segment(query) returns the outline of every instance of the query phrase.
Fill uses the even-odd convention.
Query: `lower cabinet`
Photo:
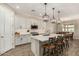
[[[18,37],[15,38],[16,44],[17,45],[28,43],[32,42],[31,41],[30,34],[26,35],[22,35]]]

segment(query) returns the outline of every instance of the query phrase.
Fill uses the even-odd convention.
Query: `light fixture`
[[[47,3],[44,3],[45,7],[45,13],[42,17],[44,22],[48,22],[49,20],[49,15],[47,15],[46,10]]]
[[[61,24],[60,15],[60,11],[58,11],[58,15],[57,24]]]
[[[51,19],[51,23],[56,23],[56,20],[54,12],[55,8],[52,8],[53,14],[53,18]]]

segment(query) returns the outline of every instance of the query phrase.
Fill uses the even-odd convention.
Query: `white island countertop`
[[[56,37],[61,35],[59,34],[51,34],[48,36],[41,35],[31,36],[32,39],[38,40],[42,42],[49,40],[49,37]]]

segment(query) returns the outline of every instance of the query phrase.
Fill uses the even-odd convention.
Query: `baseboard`
[[[5,53],[6,53],[11,50],[13,49],[14,48],[7,50],[9,51],[4,51],[0,53],[0,56],[4,54]]]
[[[30,41],[29,43],[19,44],[20,45],[15,45],[15,47],[23,45],[30,44],[31,44]]]

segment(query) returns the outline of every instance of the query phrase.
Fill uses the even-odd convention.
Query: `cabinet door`
[[[17,37],[15,38],[16,42],[15,41],[16,45],[20,45],[22,41],[21,35],[20,37]]]
[[[16,37],[16,45],[25,44],[26,43],[30,43],[30,35],[22,35],[18,37]]]
[[[3,9],[2,10],[0,6],[0,54],[3,53],[4,49],[4,18],[5,20],[4,16]]]
[[[11,23],[11,18],[12,14],[8,14],[11,13],[6,11],[5,14],[5,40],[4,38],[5,46],[5,51],[7,51],[11,49],[12,47],[12,42],[13,42],[12,38],[12,34],[11,29],[12,29],[11,25],[12,21]]]
[[[15,40],[14,35],[15,37],[14,28],[15,28],[14,25],[14,15],[13,13],[10,17],[10,27],[11,31],[10,31],[12,42],[12,48],[15,48]]]
[[[23,35],[22,38],[22,43],[21,41],[22,44],[26,43],[30,43],[31,42],[30,39],[31,41],[30,34],[26,34],[28,35]]]
[[[28,34],[27,37],[28,43],[31,43],[31,37],[30,36],[32,35]]]
[[[13,15],[15,14],[10,10],[10,9],[3,5],[0,5],[0,52],[1,54],[9,50],[13,47],[12,44],[13,40],[12,37],[12,33],[13,25],[12,27],[13,23],[12,25],[13,22],[12,22],[14,19]]]
[[[24,44],[29,42],[28,41],[27,35],[23,35],[22,38],[22,42],[20,43]]]

